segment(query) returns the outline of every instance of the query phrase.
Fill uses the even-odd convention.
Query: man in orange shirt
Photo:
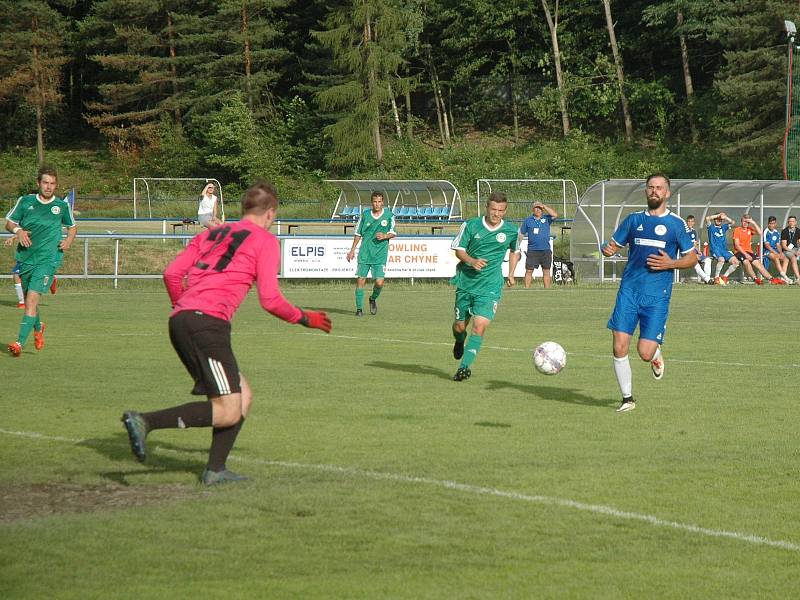
[[[754,266],[765,279],[770,280],[771,276],[760,260],[755,259],[752,249],[751,241],[754,233],[758,233],[759,239],[762,233],[760,226],[747,214],[744,214],[741,218],[741,226],[734,229],[733,235],[734,249],[736,258],[742,262],[745,271],[748,276],[753,278],[756,284],[761,285],[763,282],[762,278],[756,276],[752,266]]]

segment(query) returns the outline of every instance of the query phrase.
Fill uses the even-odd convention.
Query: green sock
[[[454,339],[459,342],[464,342],[467,336],[467,333],[466,329],[460,332],[457,332],[454,328],[452,331]]]
[[[473,333],[468,339],[460,366],[462,368],[468,368],[475,360],[482,344],[482,337]]]
[[[364,288],[356,288],[355,295],[356,310],[363,310],[363,303],[365,292]]]
[[[36,318],[35,316],[24,315],[21,322],[18,336],[17,340],[23,347],[25,343],[32,329],[33,329]]]
[[[41,331],[42,327],[42,325],[39,312],[37,311],[34,324],[33,326],[35,331]]]
[[[372,293],[370,297],[373,300],[377,300],[381,293],[382,289],[383,286],[374,285]]]

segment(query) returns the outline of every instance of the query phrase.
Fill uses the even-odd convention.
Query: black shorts
[[[240,376],[236,360],[233,354],[230,340],[231,326],[228,321],[206,315],[199,311],[188,310],[177,313],[169,319],[169,334],[173,346],[195,383],[191,393],[195,395],[205,395],[210,398],[241,392]]]
[[[552,260],[552,251],[548,250],[530,250],[526,252],[526,262],[525,266],[526,270],[533,270],[540,266],[547,271],[551,268]]]
[[[737,252],[733,255],[741,262],[748,261],[755,261],[756,259],[755,255],[752,254],[750,255],[754,257],[751,259],[744,255],[746,254],[739,252]]]

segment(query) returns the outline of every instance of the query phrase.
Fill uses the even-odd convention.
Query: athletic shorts
[[[56,266],[52,263],[27,265],[24,264],[20,265],[19,275],[22,286],[25,293],[31,291],[43,294],[48,291],[52,282],[54,275]]]
[[[800,255],[800,248],[793,248],[789,250],[783,250],[783,254],[787,257],[798,256],[799,253]]]
[[[195,395],[204,395],[210,398],[241,392],[240,376],[237,363],[232,350],[230,337],[231,325],[226,320],[206,315],[199,311],[189,310],[177,313],[169,319],[169,332],[172,345],[195,383],[191,393]]]
[[[367,278],[371,270],[373,279],[381,279],[385,278],[384,264],[374,264],[360,263],[357,264],[357,269],[356,276],[359,278]]]
[[[669,308],[669,297],[644,295],[632,290],[621,287],[618,292],[614,309],[607,325],[609,329],[633,335],[638,323],[640,331],[640,339],[652,340],[661,344],[664,340]]]
[[[732,252],[726,249],[723,253],[719,254],[712,254],[712,257],[715,259],[723,258],[724,260],[729,262],[732,257],[734,256]]]
[[[552,251],[548,250],[530,250],[526,252],[526,261],[525,266],[526,270],[533,270],[541,266],[542,269],[549,270],[552,264]]]
[[[209,213],[198,213],[197,217],[199,225],[207,228],[212,226],[211,221],[213,218],[213,214]]]
[[[483,317],[491,321],[494,317],[498,306],[498,298],[491,296],[473,294],[464,290],[457,288],[456,292],[454,309],[456,321],[464,321],[471,316],[478,316]]]

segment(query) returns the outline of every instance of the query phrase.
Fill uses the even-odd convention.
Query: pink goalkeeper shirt
[[[280,292],[277,279],[280,257],[279,242],[275,236],[249,220],[244,219],[238,222],[225,224],[206,231],[194,237],[185,250],[170,263],[164,273],[164,281],[174,308],[170,316],[185,310],[197,310],[211,316],[230,321],[255,281],[261,306],[275,316],[291,323],[296,323],[302,318],[302,311],[287,301]]]

